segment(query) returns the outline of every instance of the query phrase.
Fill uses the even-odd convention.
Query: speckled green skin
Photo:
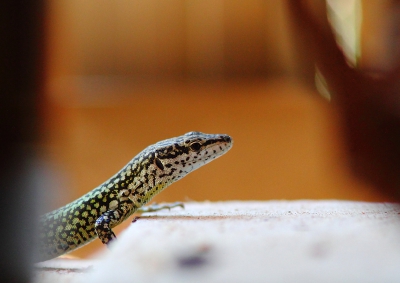
[[[232,147],[232,139],[227,135],[213,135],[196,132],[190,132],[184,135],[159,142],[146,148],[133,159],[115,175],[99,186],[78,199],[60,208],[41,216],[40,223],[39,261],[47,260],[69,252],[90,242],[98,236],[103,243],[107,244],[116,237],[111,229],[122,222],[148,202],[158,193],[174,182],[182,178],[194,170],[222,155]]]

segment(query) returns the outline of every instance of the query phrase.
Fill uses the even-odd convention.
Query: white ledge
[[[120,235],[110,251],[98,255],[90,271],[78,273],[74,278],[69,277],[68,282],[251,282],[400,282],[400,208],[398,204],[343,201],[263,201],[251,202],[247,201],[186,203],[186,209],[176,208],[170,211],[164,211],[143,215]],[[42,270],[41,283],[46,281],[46,273]],[[62,281],[62,273],[58,278]]]

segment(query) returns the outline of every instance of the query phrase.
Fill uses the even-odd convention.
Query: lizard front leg
[[[107,244],[108,245],[112,240],[116,239],[116,236],[110,227],[114,227],[123,220],[125,214],[123,210],[118,208],[104,212],[96,221],[95,224],[95,230],[99,238],[102,242],[103,244]]]

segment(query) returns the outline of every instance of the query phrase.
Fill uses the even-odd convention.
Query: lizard
[[[118,172],[106,181],[81,197],[62,207],[42,215],[39,222],[39,254],[38,261],[45,261],[70,252],[90,242],[98,237],[102,243],[108,245],[117,238],[112,229],[121,223],[134,213],[150,212],[184,205],[178,202],[168,205],[156,206],[145,206],[154,196],[173,183],[179,180],[191,172],[219,157],[228,151],[233,146],[233,141],[230,136],[223,134],[208,134],[192,131],[180,136],[160,141],[147,147],[137,155]]]

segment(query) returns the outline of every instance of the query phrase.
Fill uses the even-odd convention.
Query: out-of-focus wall
[[[265,75],[280,75],[289,73],[293,63],[288,25],[285,10],[285,1],[271,1],[253,0],[247,1],[229,0],[202,1],[168,0],[164,1],[152,0],[123,0],[115,2],[97,1],[73,1],[50,1],[50,70],[56,76],[68,75],[77,76],[125,76],[150,79],[155,77],[168,78],[216,78],[233,76],[240,77],[265,77]]]

